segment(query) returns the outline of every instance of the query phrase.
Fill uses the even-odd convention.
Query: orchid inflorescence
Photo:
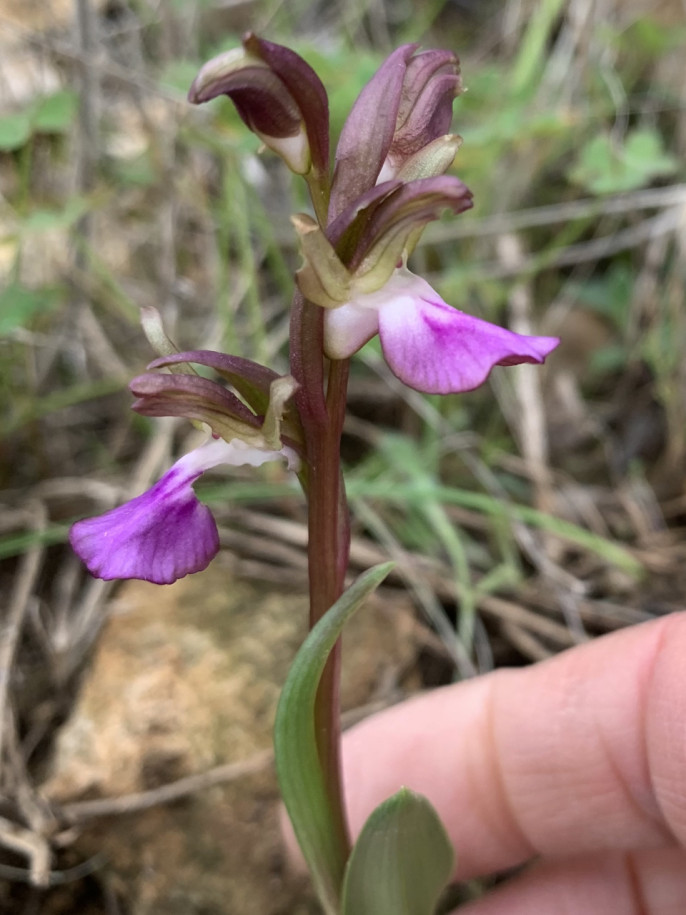
[[[245,124],[308,185],[315,214],[293,216],[304,260],[296,275],[298,289],[293,306],[290,375],[282,377],[250,360],[207,351],[176,353],[163,346],[157,350],[163,355],[152,363],[149,372],[133,380],[134,410],[149,416],[180,416],[208,426],[213,439],[180,459],[149,491],[102,516],[77,522],[71,530],[71,544],[93,574],[104,579],[137,578],[164,584],[205,568],[220,548],[216,525],[208,508],[199,502],[191,485],[203,472],[219,464],[256,466],[280,459],[296,470],[312,462],[313,446],[309,439],[321,426],[324,393],[311,388],[322,381],[322,358],[344,363],[377,333],[388,368],[404,383],[421,392],[446,394],[471,390],[483,383],[494,366],[542,362],[558,343],[557,338],[520,335],[464,313],[445,303],[426,281],[410,272],[406,264],[425,226],[446,210],[457,214],[472,207],[472,194],[458,178],[446,174],[462,141],[450,131],[453,100],[462,89],[457,58],[450,52],[406,45],[393,52],[362,91],[345,122],[330,171],[327,92],[310,66],[291,50],[248,33],[241,48],[218,56],[202,68],[188,93],[192,103],[204,102],[224,94],[231,98]],[[193,363],[212,368],[226,384],[202,378],[188,367]]]
[[[462,141],[450,132],[453,100],[461,89],[458,60],[451,52],[406,45],[393,52],[361,92],[344,124],[330,168],[328,98],[312,67],[291,50],[248,33],[241,48],[216,57],[201,69],[188,95],[194,104],[227,94],[247,126],[307,184],[313,212],[292,217],[303,257],[290,310],[290,374],[283,375],[243,357],[202,350],[179,353],[166,335],[156,309],[142,308],[142,326],[158,357],[130,384],[138,414],[182,417],[209,431],[205,443],[179,459],[149,491],[98,517],[79,521],[71,530],[71,543],[92,574],[104,579],[139,578],[163,585],[205,568],[219,550],[218,528],[209,509],[197,499],[192,485],[202,473],[220,464],[257,466],[279,460],[297,474],[307,500],[310,633],[297,654],[282,692],[274,729],[275,761],[282,797],[326,915],[429,915],[453,868],[453,851],[439,820],[427,800],[402,789],[373,812],[353,848],[348,834],[340,774],[340,634],[347,619],[389,572],[389,563],[370,569],[346,590],[350,528],[340,456],[350,357],[377,334],[387,366],[403,382],[421,393],[443,394],[470,391],[483,383],[494,366],[543,362],[559,341],[553,337],[520,335],[464,313],[445,303],[427,282],[406,266],[425,226],[446,210],[458,215],[472,206],[472,194],[458,178],[446,174]],[[219,382],[199,375],[193,365],[215,372]]]

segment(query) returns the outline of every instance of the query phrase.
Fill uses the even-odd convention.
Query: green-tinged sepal
[[[261,428],[262,437],[267,448],[279,451],[283,444],[281,437],[281,428],[287,402],[299,387],[297,381],[290,375],[277,377],[270,385],[270,395],[267,410]]]
[[[177,416],[208,425],[214,436],[229,442],[238,440],[252,447],[265,451],[279,451],[283,448],[282,425],[290,440],[297,448],[300,440],[298,423],[292,421],[286,424],[284,418],[287,403],[299,386],[292,376],[275,376],[269,383],[269,397],[263,418],[255,414],[237,396],[217,382],[196,375],[147,373],[133,379],[129,388],[137,398],[131,408],[145,416]],[[165,364],[171,357],[157,361]]]
[[[317,749],[314,720],[315,699],[319,682],[327,659],[346,622],[388,574],[394,563],[385,563],[369,570],[359,577],[329,610],[311,631],[298,652],[285,683],[276,713],[274,736],[276,769],[283,799],[304,857],[309,867],[314,884],[327,915],[338,915],[341,887],[347,854],[347,848],[335,825]]]
[[[341,911],[342,915],[433,915],[438,900],[454,871],[454,851],[445,830],[434,808],[425,797],[403,788],[376,808],[369,817],[350,855],[344,879]]]
[[[303,266],[296,272],[297,283],[304,296],[310,301],[324,308],[338,307],[350,298],[353,278],[341,260],[319,225],[306,214],[295,214],[291,220],[299,236],[304,262]]]
[[[154,417],[167,416],[177,416],[208,425],[214,435],[228,442],[237,439],[258,448],[264,444],[259,419],[233,394],[215,382],[195,375],[181,374],[159,374],[147,373],[133,379],[128,387],[136,398],[132,406],[133,410],[142,415]]]

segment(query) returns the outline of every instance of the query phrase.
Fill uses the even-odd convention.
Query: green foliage
[[[66,89],[57,92],[38,101],[34,109],[32,117],[32,127],[35,132],[46,133],[66,133],[71,127],[75,119],[78,109],[78,97],[75,92]]]
[[[46,96],[30,104],[25,110],[0,116],[0,152],[9,152],[17,150],[26,144],[34,134],[62,134],[68,132],[74,121],[78,106],[78,95],[70,90],[61,90],[51,95]]]
[[[454,854],[451,844],[436,812],[426,798],[404,788],[376,808],[369,817],[351,853],[346,870],[342,901],[342,915],[432,915],[440,895],[451,876],[454,865]]]
[[[5,115],[0,118],[0,152],[7,152],[13,151],[24,146],[31,136],[31,121],[29,115],[25,112],[20,112]]]
[[[577,162],[569,172],[569,179],[592,193],[600,195],[633,190],[644,186],[655,178],[676,174],[679,166],[676,158],[666,153],[661,137],[653,128],[631,130],[620,144],[615,143],[609,134],[594,136],[582,147]]]
[[[627,314],[634,281],[633,272],[623,263],[617,262],[610,267],[602,277],[594,277],[583,283],[571,285],[570,291],[580,303],[593,310],[612,323],[615,329],[621,333],[625,328],[627,321]]]
[[[0,292],[0,336],[8,334],[17,328],[27,326],[34,317],[52,311],[64,300],[64,289],[49,287],[38,289],[30,289],[18,283],[12,283]]]

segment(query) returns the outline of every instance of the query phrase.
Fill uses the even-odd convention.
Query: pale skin
[[[459,909],[461,915],[682,915],[686,910],[686,612],[601,637],[529,668],[501,671],[425,694],[363,722],[346,733],[343,750],[345,787],[352,830],[357,834],[371,809],[403,785],[425,794],[438,810],[459,856],[456,879],[470,879],[532,862],[521,874],[487,896]]]

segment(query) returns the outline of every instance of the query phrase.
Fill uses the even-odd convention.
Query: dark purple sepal
[[[249,65],[226,73],[219,78],[209,81],[203,80],[204,68],[193,83],[189,92],[189,100],[195,104],[201,104],[225,94],[231,99],[244,123],[252,130],[259,134],[281,139],[297,136],[302,120],[298,107],[280,79],[266,67]]]
[[[402,187],[402,182],[398,180],[393,180],[375,186],[371,188],[350,204],[326,230],[327,237],[335,248],[342,262],[348,266],[352,262],[358,247],[360,239],[371,216],[382,203],[386,199]]]
[[[377,260],[390,244],[401,254],[405,239],[447,210],[457,214],[472,207],[473,199],[470,190],[457,178],[444,175],[407,182],[391,181],[373,187],[347,208],[326,232],[343,263],[354,272],[375,247]]]
[[[352,271],[356,270],[363,261],[367,261],[364,269],[371,269],[390,249],[397,253],[391,257],[401,256],[410,236],[422,229],[428,222],[438,219],[444,211],[448,210],[456,215],[473,207],[473,196],[467,187],[457,178],[450,176],[438,176],[408,182],[381,198],[369,213],[362,213],[363,228],[359,235],[355,255],[349,266]]]

